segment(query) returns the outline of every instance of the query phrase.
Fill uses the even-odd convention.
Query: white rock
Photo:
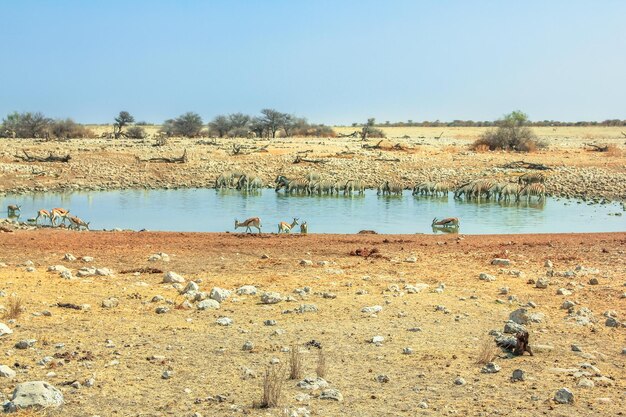
[[[492,275],[485,273],[480,273],[479,278],[479,279],[484,281],[491,282],[495,281],[496,278]]]
[[[274,304],[278,303],[282,300],[280,294],[276,292],[266,292],[261,295],[261,302],[264,304]]]
[[[555,394],[554,399],[557,403],[564,404],[570,404],[574,402],[574,395],[570,389],[566,388],[560,388]]]
[[[236,292],[237,295],[256,295],[257,293],[257,288],[254,286],[250,285],[246,285],[237,289]]]
[[[164,274],[163,282],[166,283],[184,283],[185,279],[181,276],[174,272],[170,271],[168,271],[168,272]]]
[[[340,402],[343,401],[343,397],[341,393],[337,389],[333,389],[329,388],[322,391],[319,397],[319,399],[324,400],[332,400]]]
[[[233,324],[233,320],[231,318],[227,317],[221,317],[216,320],[216,322],[217,324],[223,326],[229,326]]]
[[[70,271],[68,268],[62,265],[52,265],[54,266],[49,266],[47,270],[49,272],[58,272],[60,273],[66,271]]]
[[[211,291],[209,295],[209,298],[221,303],[223,302],[231,296],[231,291],[217,287],[214,287]]]
[[[220,303],[215,300],[212,299],[209,299],[198,302],[197,307],[198,310],[217,309],[221,308],[220,307]]]
[[[371,343],[375,344],[379,344],[383,343],[385,339],[384,338],[383,336],[375,336],[371,338]]]
[[[182,291],[182,294],[190,294],[195,293],[200,290],[198,284],[192,281],[189,281]]]
[[[29,382],[25,382],[17,385],[14,390],[9,408],[20,409],[20,408],[39,407],[44,408],[61,406],[64,402],[62,393],[58,389],[44,381],[33,381]]]
[[[71,262],[76,260],[76,257],[70,253],[66,253],[64,256],[63,260],[69,261]]]
[[[6,365],[0,365],[0,377],[12,379],[16,376],[16,372],[8,366]]]
[[[94,260],[94,258],[90,256],[83,256],[81,259],[82,261],[86,263],[93,262]]]
[[[0,337],[6,335],[12,334],[13,332],[6,324],[2,323],[0,323]]]
[[[311,377],[307,377],[296,384],[298,388],[310,390],[315,390],[325,388],[329,385],[327,381],[319,377],[315,378]]]
[[[95,270],[95,274],[99,276],[109,276],[113,275],[113,272],[108,268],[98,268]]]
[[[498,265],[505,266],[509,266],[510,264],[511,263],[509,259],[498,258],[494,258],[491,262],[492,265]]]
[[[373,305],[375,306],[363,307],[361,310],[362,313],[373,314],[381,312],[383,309],[383,307],[379,305]]]

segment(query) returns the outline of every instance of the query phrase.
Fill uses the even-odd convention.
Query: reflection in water
[[[432,226],[431,228],[433,233],[436,234],[440,233],[443,234],[458,234],[459,232],[460,227],[440,227]]]
[[[456,217],[460,219],[462,233],[473,234],[498,233],[533,233],[626,231],[626,218],[607,214],[623,211],[617,204],[598,205],[576,204],[572,201],[532,201],[508,202],[455,200],[452,195],[448,197],[416,197],[406,193],[402,196],[377,196],[375,190],[368,190],[365,195],[339,196],[316,195],[306,196],[289,195],[269,189],[242,194],[236,190],[192,189],[164,190],[141,190],[36,194],[6,196],[3,200],[5,208],[9,204],[22,204],[21,219],[34,217],[40,208],[64,207],[86,221],[91,221],[92,229],[119,228],[177,231],[232,231],[234,218],[260,217],[267,230],[274,231],[276,223],[296,217],[308,223],[309,229],[319,233],[354,233],[366,229],[382,233],[454,233],[460,230],[433,230],[431,226],[433,217]]]

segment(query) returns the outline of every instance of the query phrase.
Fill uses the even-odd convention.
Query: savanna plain
[[[461,233],[441,235],[314,234],[176,233],[149,231],[77,231],[46,227],[19,226],[5,221],[0,232],[0,320],[11,331],[1,336],[2,360],[16,375],[0,378],[0,400],[9,400],[17,383],[44,380],[64,394],[61,408],[20,410],[14,415],[85,416],[326,416],[467,415],[558,416],[623,415],[626,398],[626,230],[597,234],[465,235]],[[585,199],[589,204],[624,200],[626,169],[624,139],[619,128],[589,127],[536,128],[548,147],[528,154],[472,151],[469,146],[484,129],[476,128],[384,128],[388,139],[363,142],[355,138],[278,138],[273,140],[173,139],[158,147],[153,139],[137,140],[82,139],[66,141],[0,140],[0,184],[3,206],[10,204],[11,193],[132,188],[210,187],[221,172],[237,169],[258,174],[270,187],[277,174],[295,176],[314,171],[334,180],[359,175],[370,187],[389,177],[410,187],[423,180],[465,180],[479,177],[515,178],[528,170],[503,166],[518,161],[547,165],[546,191],[553,197]],[[510,349],[496,346],[525,328],[533,354],[513,355]],[[25,150],[30,155],[72,155],[69,162],[29,162],[17,157]],[[186,163],[150,162],[150,158],[178,158],[186,151]],[[594,152],[587,144],[611,145],[611,152]],[[275,390],[263,399],[264,383]],[[260,407],[269,399],[278,403],[269,409]],[[354,127],[336,128],[339,133],[352,133]]]

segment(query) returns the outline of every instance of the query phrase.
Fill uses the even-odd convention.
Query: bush
[[[53,137],[60,139],[92,138],[94,134],[91,130],[82,125],[75,122],[72,119],[68,118],[66,119],[60,119],[53,122],[50,127],[50,131]]]
[[[147,137],[147,135],[144,128],[140,126],[132,126],[127,129],[125,133],[126,137],[133,139],[143,139]]]
[[[199,135],[203,126],[202,118],[197,114],[192,112],[188,112],[175,119],[170,119],[165,121],[160,131],[164,133],[168,136],[174,136],[195,137]]]
[[[527,126],[528,120],[527,115],[520,111],[515,111],[506,115],[502,119],[497,121],[498,129],[487,131],[471,145],[473,150],[481,150],[487,148],[490,150],[498,150],[528,152],[532,152],[539,148],[545,147],[545,143],[538,140],[532,129]]]
[[[27,112],[21,113],[14,112],[3,119],[0,130],[3,136],[19,138],[44,138],[49,136],[49,128],[52,120],[46,117],[41,113],[38,112],[34,113]]]

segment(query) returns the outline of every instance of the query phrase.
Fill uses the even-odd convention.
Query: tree
[[[209,124],[209,133],[212,135],[216,135],[220,138],[226,136],[231,129],[231,125],[229,120],[227,116],[221,115],[217,115]]]
[[[198,135],[202,129],[203,125],[202,117],[196,113],[188,112],[184,114],[173,120],[173,134],[186,137],[194,137]]]
[[[121,111],[115,119],[114,128],[114,135],[116,139],[123,135],[122,130],[124,127],[132,123],[134,123],[135,119],[129,112],[125,111]]]
[[[22,113],[15,112],[8,115],[2,122],[2,135],[15,138],[47,138],[49,135],[49,130],[52,120],[46,117],[41,112],[32,113],[28,112]]]
[[[247,137],[250,130],[251,116],[241,113],[233,113],[228,116],[228,120],[230,125],[230,129],[228,135],[232,137]]]
[[[363,141],[367,140],[367,137],[370,132],[374,129],[375,122],[375,118],[368,118],[367,123],[363,125],[361,133],[361,138]]]
[[[284,127],[288,115],[284,113],[279,112],[273,109],[262,109],[261,112],[262,116],[259,118],[264,125],[269,135],[270,133],[272,138],[276,138],[276,133],[279,129]]]

